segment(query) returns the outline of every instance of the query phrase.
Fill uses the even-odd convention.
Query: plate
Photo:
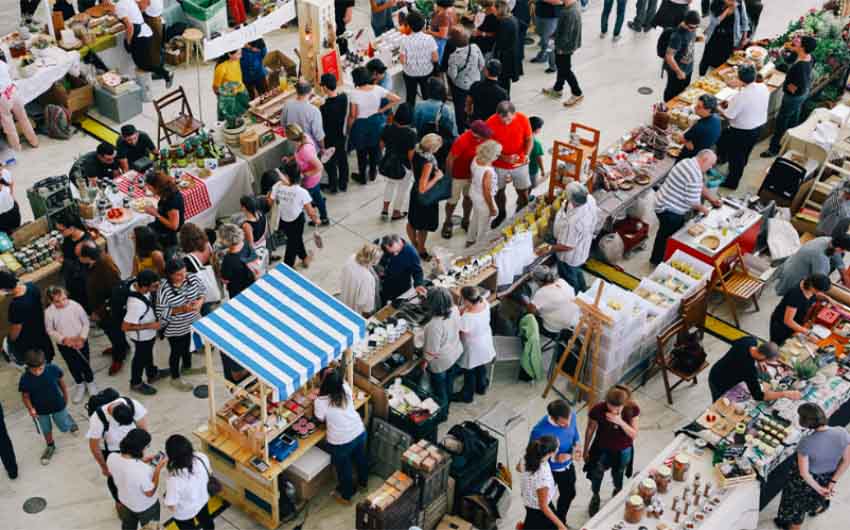
[[[627,191],[633,189],[634,185],[630,182],[622,182],[618,184],[618,188],[621,190]]]
[[[651,177],[647,176],[649,175],[640,174],[635,177],[634,181],[639,185],[646,185],[650,183],[651,181]]]
[[[139,213],[144,213],[145,208],[155,206],[154,200],[150,198],[141,197],[141,198],[132,199],[130,202],[130,208]]]
[[[717,236],[709,235],[702,238],[699,243],[702,246],[711,250],[716,250],[720,245],[720,240]]]
[[[107,221],[113,224],[122,224],[128,221],[132,216],[131,211],[126,208],[112,208],[107,211],[106,216],[104,216]]]

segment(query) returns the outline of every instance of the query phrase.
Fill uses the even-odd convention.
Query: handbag
[[[405,175],[405,169],[399,156],[397,151],[391,145],[387,145],[384,155],[379,164],[378,169],[381,175],[391,179],[398,180],[403,179]]]
[[[207,491],[210,496],[218,496],[222,492],[223,488],[222,484],[218,479],[211,475],[210,471],[205,463],[202,459],[195,457],[203,466],[207,474],[208,479],[206,487]]]
[[[443,175],[430,189],[423,193],[419,193],[415,196],[422,206],[430,206],[447,199],[451,197],[452,191],[452,178],[444,171]],[[431,162],[433,166],[434,170],[439,169],[435,158],[431,157]],[[421,176],[416,174],[413,186],[418,186],[418,180]]]
[[[222,295],[215,273],[210,265],[204,266],[199,261],[194,255],[189,254],[185,257],[192,261],[193,267],[197,270],[196,275],[201,281],[205,288],[206,294],[205,301],[211,303],[220,302],[222,299]]]

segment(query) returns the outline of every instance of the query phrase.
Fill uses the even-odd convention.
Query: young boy
[[[535,116],[529,118],[533,136],[533,146],[530,155],[529,173],[532,181],[532,188],[536,186],[541,181],[537,179],[538,172],[541,180],[545,178],[545,172],[543,168],[543,158],[544,152],[543,147],[538,137],[542,129],[544,122],[542,118]]]
[[[78,426],[67,411],[68,391],[63,378],[63,371],[55,365],[45,363],[44,353],[38,350],[29,350],[25,355],[25,360],[27,367],[19,382],[19,390],[22,394],[23,403],[36,422],[45,439],[47,446],[41,457],[41,465],[48,465],[55,451],[55,445],[52,433],[52,426],[54,422],[60,431],[74,433],[78,432]]]

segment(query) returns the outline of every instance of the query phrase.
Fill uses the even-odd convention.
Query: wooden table
[[[223,488],[221,498],[240,508],[265,527],[271,529],[277,528],[281,524],[279,505],[280,492],[278,481],[281,474],[308,451],[323,441],[326,435],[326,429],[323,424],[311,435],[298,441],[298,447],[284,461],[271,460],[269,468],[262,473],[252,466],[251,461],[258,456],[234,441],[225,432],[215,433],[205,425],[193,433],[201,442],[201,449],[209,457],[215,476],[221,481]],[[369,396],[364,399],[355,399],[355,407],[362,412],[365,425],[369,426]]]

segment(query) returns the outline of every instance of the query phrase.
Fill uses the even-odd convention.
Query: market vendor
[[[383,237],[379,243],[384,253],[380,262],[381,294],[382,302],[385,304],[403,294],[413,286],[420,295],[425,295],[424,280],[420,257],[415,248],[398,234],[392,234]]]
[[[815,274],[821,274],[829,276],[833,270],[840,270],[842,283],[846,286],[850,286],[850,267],[845,268],[843,257],[845,252],[850,249],[850,235],[845,233],[830,237],[818,237],[803,244],[796,253],[789,257],[780,267],[778,271],[778,279],[775,290],[778,295],[783,296],[799,284],[802,280]]]
[[[850,180],[844,180],[840,185],[835,187],[824,202],[821,208],[819,220],[815,232],[817,236],[831,236],[835,230],[842,221],[850,220]]]
[[[705,184],[704,174],[715,165],[717,159],[714,152],[704,149],[694,157],[679,161],[671,170],[658,191],[655,209],[659,224],[650,259],[651,265],[657,265],[663,260],[666,249],[667,240],[685,224],[687,215],[692,209],[707,215],[709,209],[702,204],[703,197],[716,207],[720,207],[721,202],[711,194]]]
[[[745,383],[753,399],[757,401],[773,401],[784,397],[793,400],[799,400],[801,396],[800,392],[794,390],[784,391],[764,390],[759,380],[759,363],[767,362],[776,359],[779,353],[778,346],[773,342],[759,344],[753,336],[747,336],[733,342],[732,346],[726,354],[712,366],[709,376],[709,386],[711,393],[712,401],[716,401],[731,389],[741,382]]]
[[[579,311],[575,303],[575,290],[563,279],[558,277],[557,272],[547,265],[538,265],[532,272],[532,277],[540,286],[534,294],[527,306],[528,311],[540,317],[542,323],[541,334],[556,337],[573,329],[577,323]]]
[[[98,179],[104,179],[110,181],[121,173],[120,167],[116,157],[116,149],[110,144],[105,142],[101,142],[94,151],[89,152],[77,159],[71,169],[70,173],[72,176],[79,171],[79,175],[87,180]]]
[[[150,26],[146,23],[142,14],[142,8],[147,9],[149,0],[142,0],[141,4],[133,0],[119,0],[116,4],[115,15],[123,24],[125,28],[125,40],[124,47],[130,54],[137,69],[146,72],[156,73],[166,82],[166,89],[170,89],[173,82],[173,75],[164,68],[161,62],[161,55],[158,50],[152,51],[155,44],[154,34]],[[147,89],[147,83],[143,81],[143,91]]]
[[[117,142],[117,153],[116,157],[119,165],[122,172],[126,172],[133,167],[136,161],[147,157],[156,151],[156,147],[148,134],[142,131],[138,131],[132,124],[128,124],[121,127],[121,135]]]
[[[214,71],[212,86],[213,91],[219,99],[217,106],[217,116],[220,121],[224,120],[226,116],[222,111],[223,101],[221,98],[223,85],[227,85],[228,91],[232,91],[236,100],[236,114],[242,114],[248,107],[250,99],[246,88],[243,81],[241,65],[241,49],[236,49],[218,58]]]
[[[799,284],[787,292],[772,313],[770,321],[770,339],[772,343],[781,344],[796,333],[807,335],[810,331],[810,327],[805,325],[809,311],[818,298],[827,299],[825,293],[831,288],[831,283],[825,274],[816,274],[802,280]]]
[[[548,251],[556,253],[558,274],[563,279],[578,293],[585,291],[587,287],[581,268],[589,257],[599,212],[596,202],[585,186],[574,181],[567,185],[568,200],[564,201],[563,207],[557,212],[553,226],[553,234],[555,241]]]
[[[156,208],[149,206],[145,209],[145,213],[154,217],[154,221],[149,226],[158,234],[160,243],[168,255],[168,249],[177,245],[177,235],[185,220],[185,210],[184,199],[172,177],[166,173],[159,171],[149,173],[146,178],[146,183],[149,188],[159,199]]]
[[[694,110],[699,119],[696,123],[683,133],[673,133],[673,140],[683,145],[678,160],[692,157],[704,149],[710,149],[716,144],[721,134],[721,122],[716,113],[718,104],[716,98],[709,94],[703,94],[698,99]]]

